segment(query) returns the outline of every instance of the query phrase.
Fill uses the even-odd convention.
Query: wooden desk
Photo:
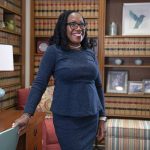
[[[22,132],[18,143],[17,150],[42,150],[42,121],[44,120],[45,114],[45,113],[40,112],[36,112],[34,116],[32,117],[26,130]],[[0,132],[7,129],[11,127],[13,122],[19,117],[22,115],[23,111],[17,110],[7,110],[0,112]]]

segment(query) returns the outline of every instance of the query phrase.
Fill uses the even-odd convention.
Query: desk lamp
[[[13,71],[14,69],[13,54],[13,46],[11,45],[0,44],[0,71]],[[0,87],[0,109],[2,108],[2,104],[1,100],[2,101],[5,94],[5,90],[4,89]],[[0,85],[1,87],[1,83]]]

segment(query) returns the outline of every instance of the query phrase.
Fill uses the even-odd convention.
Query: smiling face
[[[72,13],[68,16],[67,23],[67,36],[69,40],[69,45],[74,46],[79,46],[85,35],[85,24],[82,16],[81,15],[81,14],[74,12]]]

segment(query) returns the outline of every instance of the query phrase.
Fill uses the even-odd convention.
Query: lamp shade
[[[0,71],[13,71],[14,69],[13,54],[13,46],[12,45],[8,45],[0,44]]]

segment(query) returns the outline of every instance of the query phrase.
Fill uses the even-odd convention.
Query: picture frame
[[[148,80],[143,80],[144,92],[144,94],[150,94],[150,79]]]
[[[123,8],[122,25],[122,35],[150,35],[150,8],[150,3],[125,3],[123,4]]]
[[[129,81],[128,84],[128,94],[143,94],[143,82],[141,81]]]
[[[38,39],[37,42],[37,53],[44,53],[46,50],[49,44],[48,41],[48,39]]]
[[[126,71],[108,71],[107,83],[106,90],[107,93],[127,93],[127,86],[128,76],[128,72]]]

